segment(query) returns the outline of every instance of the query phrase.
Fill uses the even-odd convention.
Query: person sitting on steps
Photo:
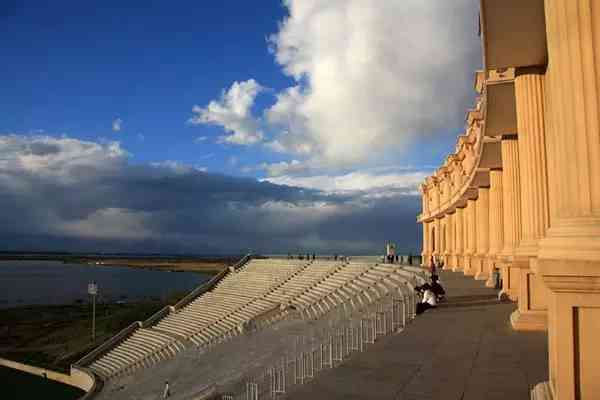
[[[423,295],[421,302],[417,303],[416,308],[416,313],[417,315],[421,314],[428,309],[437,307],[437,301],[436,296],[432,290],[432,286],[427,283],[415,289],[422,291]]]
[[[437,275],[434,275],[430,278],[432,279],[431,290],[434,293],[438,302],[443,300],[445,295],[445,291],[441,284],[439,283],[439,279]]]

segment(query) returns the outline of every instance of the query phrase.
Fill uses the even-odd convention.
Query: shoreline
[[[110,256],[88,256],[64,255],[11,254],[1,254],[0,261],[48,261],[95,266],[118,267],[124,267],[174,272],[194,272],[214,275],[231,265],[234,265],[240,258],[235,256],[211,257],[202,258],[196,257],[162,257],[150,256],[146,257]]]
[[[0,320],[6,323],[0,326],[0,357],[41,368],[45,368],[66,373],[71,363],[88,353],[109,338],[134,321],[143,321],[167,305],[175,304],[190,291],[174,292],[164,298],[150,296],[121,303],[117,301],[97,304],[96,342],[90,342],[91,312],[89,303],[42,304],[16,305],[0,308]],[[239,260],[235,257],[187,258],[149,257],[145,259],[121,257],[92,257],[53,255],[14,255],[0,255],[0,261],[42,261],[84,265],[91,267],[121,267],[178,272],[193,272],[213,276]]]

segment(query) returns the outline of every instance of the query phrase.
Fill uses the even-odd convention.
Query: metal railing
[[[353,262],[371,262],[376,263],[381,262],[381,256],[363,255],[344,256],[338,255],[337,261],[343,261],[342,257],[347,257]],[[422,262],[420,254],[416,255],[402,254],[404,255],[399,255],[399,261],[395,264],[419,266]],[[292,254],[265,254],[264,257],[275,259],[290,259],[290,255],[293,260],[303,259],[306,260],[307,253],[302,254],[294,253]],[[315,254],[315,260],[319,260],[334,261],[335,255],[331,254]],[[312,253],[308,253],[309,260],[312,260]]]
[[[416,295],[412,289],[402,291],[399,287],[396,291],[389,293],[370,303],[365,303],[359,308],[346,307],[346,304],[340,304],[328,312],[313,324],[307,324],[304,332],[291,338],[288,348],[283,354],[273,354],[269,362],[254,370],[246,372],[241,379],[219,389],[223,400],[247,400],[282,399],[295,388],[309,382],[325,370],[337,367],[348,360],[355,353],[362,352],[383,336],[401,332],[415,315]],[[361,304],[358,300],[354,304]]]

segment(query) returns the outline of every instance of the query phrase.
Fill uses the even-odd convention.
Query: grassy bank
[[[45,368],[67,372],[71,364],[100,344],[133,322],[146,319],[167,304],[173,304],[186,293],[176,293],[168,297],[166,301],[152,300],[123,304],[97,304],[96,315],[96,340],[92,343],[91,334],[92,313],[90,304],[54,306],[36,306],[0,309],[0,357],[22,362]]]

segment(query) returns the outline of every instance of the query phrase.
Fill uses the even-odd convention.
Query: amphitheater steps
[[[316,318],[343,304],[355,309],[395,291],[404,294],[409,286],[426,278],[426,274],[422,269],[408,270],[398,266],[376,264],[291,260],[264,259],[250,261],[238,270],[225,276],[212,290],[204,293],[184,307],[165,316],[152,327],[139,329],[117,346],[90,364],[90,368],[104,380],[131,373],[140,368],[147,368],[164,360],[175,356],[189,346],[202,347],[224,342],[239,334],[248,322],[260,317],[256,326],[262,328],[297,312],[310,318]],[[297,311],[283,308],[281,304],[294,306]]]

